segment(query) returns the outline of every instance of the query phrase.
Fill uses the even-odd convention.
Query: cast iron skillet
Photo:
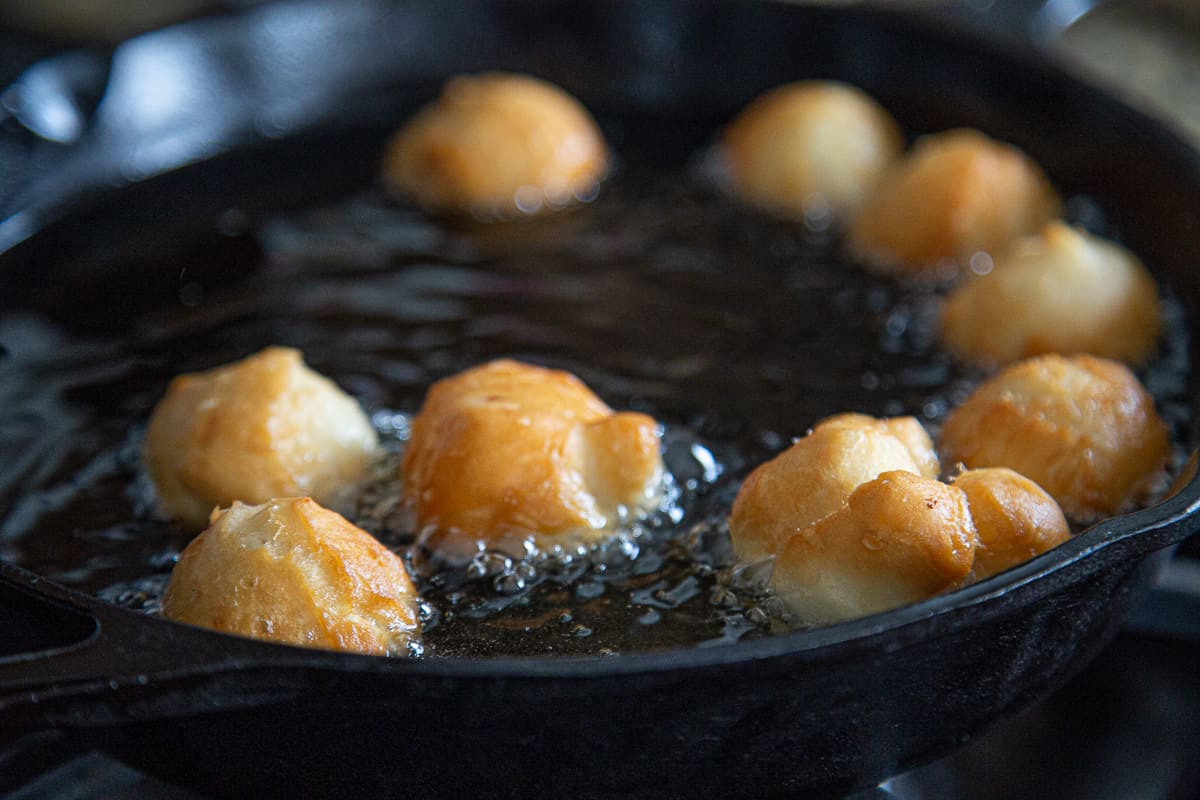
[[[1200,528],[1200,481],[1188,478],[1179,492],[1154,507],[1100,524],[1047,555],[961,591],[867,619],[728,647],[589,658],[518,658],[397,661],[294,649],[234,639],[123,611],[0,562],[0,744],[21,743],[29,754],[67,732],[148,771],[217,795],[314,796],[397,793],[503,796],[546,790],[589,796],[757,796],[836,793],[862,787],[948,752],[991,723],[1045,697],[1095,655],[1115,631],[1163,550]],[[617,107],[652,120],[684,120],[695,107],[715,110],[682,143],[698,149],[720,121],[765,87],[801,77],[835,77],[858,84],[882,100],[913,131],[972,124],[1027,148],[1067,193],[1084,188],[1108,210],[1129,245],[1171,282],[1190,312],[1200,294],[1194,255],[1200,251],[1200,161],[1168,131],[1045,63],[899,13],[755,4],[677,2],[338,4],[299,1],[145,36],[116,51],[106,97],[76,147],[38,146],[53,169],[28,176],[9,196],[0,235],[6,303],[85,308],[109,291],[177,289],[175,275],[125,275],[110,255],[133,235],[138,249],[165,253],[233,199],[253,209],[313,200],[369,181],[382,133],[408,110],[389,103],[394,87],[434,87],[447,74],[500,67],[537,73],[566,86],[601,113]],[[187,64],[189,79],[176,88],[174,117],[149,118],[138,90],[148,68]],[[228,150],[219,170],[199,166],[137,181]],[[111,189],[119,163],[129,188]],[[142,154],[134,170],[122,155]]]

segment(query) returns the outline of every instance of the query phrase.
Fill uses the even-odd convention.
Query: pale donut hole
[[[977,538],[964,491],[934,479],[903,471],[889,471],[857,487],[840,509],[793,534],[776,555],[770,586],[800,624],[827,624],[869,615],[924,599],[959,584],[971,571]]]
[[[362,530],[308,498],[282,498],[252,507],[236,502],[227,510],[214,513],[213,524],[186,547],[175,566],[163,598],[163,615],[169,619],[250,638],[315,648],[392,656],[406,655],[419,634],[416,592],[400,558]]]
[[[776,553],[792,535],[843,507],[851,493],[861,484],[888,470],[905,470],[935,479],[940,469],[931,441],[915,417],[879,419],[859,414],[840,414],[818,423],[809,434],[770,461],[757,467],[745,480],[735,500],[728,520],[734,551],[740,560],[751,561]]]
[[[1016,147],[992,140],[976,130],[958,129],[920,138],[910,153],[890,170],[853,223],[848,233],[848,249],[853,256],[875,267],[902,272],[938,271],[945,264],[966,264],[977,252],[995,254],[1015,238],[1032,233],[1058,214],[1062,203],[1041,168]]]
[[[393,190],[431,211],[469,214],[484,219],[525,215],[558,208],[593,197],[607,170],[607,147],[593,118],[577,100],[557,86],[530,76],[502,73],[487,73],[450,79],[437,100],[417,112],[387,143],[383,165],[383,180]]]
[[[747,106],[724,130],[723,147],[734,191],[751,203],[784,216],[803,220],[830,214],[835,221],[846,221],[857,213],[886,170],[903,149],[903,139],[898,124],[885,109],[858,88],[826,80],[786,84],[766,92]]]
[[[1037,235],[1016,240],[996,261],[991,272],[973,278],[947,299],[942,318],[941,337],[948,349],[961,357],[981,363],[1002,364],[1042,353],[1078,354],[1084,353],[1138,364],[1150,355],[1162,327],[1160,307],[1155,281],[1133,254],[1113,243],[1058,222],[1051,222]]]
[[[770,585],[798,624],[827,624],[860,617],[916,602],[958,586],[971,579],[981,579],[1009,569],[1070,539],[1069,525],[1057,503],[1035,483],[1007,468],[964,471],[951,485],[905,471],[886,472],[858,487],[838,510],[789,536],[775,557]]]
[[[166,513],[193,528],[203,528],[214,507],[227,507],[235,501],[261,503],[275,497],[311,496],[324,505],[340,506],[366,475],[378,448],[377,434],[359,404],[330,381],[305,366],[299,351],[273,346],[233,364],[175,378],[151,415],[142,455]]]

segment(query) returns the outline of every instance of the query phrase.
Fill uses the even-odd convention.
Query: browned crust
[[[181,555],[163,597],[163,613],[167,618],[241,636],[309,647],[383,655],[404,655],[410,641],[419,634],[415,590],[401,560],[367,533],[308,498],[283,498],[253,507],[236,502],[231,509],[214,515],[213,524],[189,544]]]
[[[969,398],[946,418],[940,441],[946,463],[958,461],[972,468],[1005,466],[1027,476],[1054,497],[1070,518],[1084,523],[1130,509],[1161,481],[1169,449],[1168,429],[1155,410],[1153,399],[1128,369],[1117,362],[1086,356],[1065,357],[1048,355],[1017,362],[977,388]]]
[[[616,522],[623,505],[632,515],[644,510],[656,500],[662,473],[658,428],[652,417],[634,412],[615,414],[574,375],[501,359],[435,383],[413,423],[411,439],[402,464],[405,495],[419,526],[463,532],[484,539],[527,535],[548,536],[606,530]]]

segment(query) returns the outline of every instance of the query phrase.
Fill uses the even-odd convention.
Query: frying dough
[[[383,167],[385,184],[430,211],[472,214],[482,217],[511,216],[564,207],[575,200],[593,196],[607,169],[607,147],[596,124],[586,109],[563,89],[531,76],[495,72],[450,79],[438,100],[418,111],[387,145]]]
[[[941,470],[930,438],[914,417],[878,419],[866,415],[849,413],[833,416],[817,424],[811,432],[775,458],[757,467],[745,480],[736,497],[729,520],[730,533],[736,555],[741,560],[755,560],[776,553],[792,535],[840,509],[858,486],[886,471],[905,470],[935,479]]]
[[[1125,248],[1057,221],[1047,224],[1040,234],[1017,240],[995,263],[992,272],[975,277],[947,299],[942,318],[941,337],[948,349],[973,362],[1003,364],[1034,355],[1055,352],[1063,355],[1085,353],[1139,364],[1151,353],[1162,326],[1156,283],[1142,264]]]
[[[1039,166],[1017,148],[991,139],[976,130],[958,129],[920,138],[909,155],[890,170],[851,227],[847,241],[851,254],[869,264],[908,273],[938,268],[945,262],[967,263],[978,251],[995,255],[1013,239],[1034,232],[1060,212],[1060,198]]]
[[[917,601],[954,586],[970,574],[977,540],[966,494],[960,488],[905,471],[888,471],[856,488],[840,509],[793,534],[781,547],[775,561],[770,585],[799,621],[810,625],[826,624],[871,614]]]
[[[215,512],[211,526],[193,540],[182,553],[163,596],[163,615],[169,619],[247,637],[316,648],[395,656],[407,654],[410,643],[419,636],[416,592],[400,558],[362,530],[308,498],[282,498],[255,506],[234,502],[228,510]]]
[[[1026,476],[1053,496],[1072,520],[1089,522],[1130,509],[1161,484],[1169,449],[1168,430],[1156,411],[1152,397],[1129,370],[1120,363],[1084,355],[1069,357],[1046,355],[1015,363],[978,387],[966,401],[948,415],[941,436],[942,453],[948,464],[959,460],[969,467],[1006,466]]]
[[[214,507],[227,507],[235,500],[256,504],[282,496],[311,496],[325,505],[337,506],[365,475],[378,447],[377,434],[357,402],[328,380],[305,366],[300,351],[272,346],[241,361],[204,372],[176,377],[152,413],[143,450],[143,459],[167,514],[198,530],[203,527]]]
[[[1010,469],[999,467],[964,471],[952,483],[966,494],[977,537],[972,572],[977,579],[983,579],[1013,567],[1068,540],[1071,534],[1066,518],[1056,501],[1034,482]]]
[[[663,474],[658,425],[652,417],[634,412],[615,413],[570,373],[500,359],[434,383],[414,423],[402,467],[405,495],[419,526],[514,551],[530,534],[540,539],[592,538],[652,508],[660,497]]]
[[[844,84],[826,81],[806,81],[777,87],[756,98],[725,129],[723,141],[734,191],[750,202],[782,215],[800,219],[826,208],[838,221],[853,218],[886,169],[899,155],[904,145],[899,126],[887,111],[862,91]]]

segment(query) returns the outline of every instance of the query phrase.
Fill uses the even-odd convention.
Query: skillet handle
[[[1187,642],[1200,643],[1200,560],[1177,555],[1164,565],[1157,581],[1146,598],[1134,608],[1123,626],[1123,630],[1160,638],[1167,638]]]
[[[1110,561],[1118,559],[1139,559],[1152,553],[1178,544],[1200,530],[1200,449],[1192,453],[1175,478],[1164,499],[1150,508],[1117,518],[1111,522],[1102,544],[1103,560]]]
[[[1066,30],[1085,15],[1106,4],[1110,0],[994,0],[990,3],[967,0],[957,0],[945,8],[939,7],[934,12],[970,29],[987,39],[1000,39],[1014,45],[1045,50],[1057,44]]]
[[[102,697],[108,688],[108,676],[122,673],[121,659],[108,652],[100,618],[84,601],[24,570],[0,561],[0,716],[5,722],[0,728],[0,764],[46,760],[34,754],[45,754],[54,750],[62,701],[69,697]]]
[[[59,730],[49,730],[14,736],[6,730],[0,732],[0,796],[5,796],[51,770],[66,763],[86,751],[85,747],[67,732]]]
[[[18,198],[24,186],[63,158],[70,146],[82,139],[90,128],[95,111],[103,96],[111,69],[111,53],[91,50],[81,50],[56,55],[35,63],[18,76],[12,84],[0,91],[0,124],[7,124],[10,119],[24,133],[23,137],[10,137],[10,145],[0,152],[0,168],[5,176],[0,192],[0,215],[6,217],[19,210]]]
[[[0,114],[10,115],[27,131],[42,140],[62,145],[74,144],[84,135],[105,91],[111,70],[112,53],[96,50],[77,50],[57,55],[38,62],[26,69],[0,96]]]
[[[39,685],[30,678],[40,672],[45,661],[73,650],[85,648],[99,637],[100,623],[96,618],[80,610],[40,599],[25,589],[36,590],[41,582],[34,576],[0,562],[0,718],[5,721],[0,727],[0,796],[13,791],[34,778],[78,755],[84,749],[73,735],[53,727],[51,710],[40,706]]]
[[[146,617],[51,583],[28,571],[0,561],[0,752],[18,746],[54,745],[52,731],[84,731],[146,720],[186,716],[204,711],[264,705],[289,698],[304,690],[311,674],[304,667],[320,666],[330,655],[262,644]]]
[[[1157,507],[1116,521],[1116,533],[1110,532],[1111,544],[1104,546],[1106,553],[1099,554],[1109,563],[1119,560],[1138,560],[1157,551],[1169,548],[1200,532],[1200,451],[1195,451],[1180,471],[1162,503]],[[1148,596],[1134,608],[1124,626],[1125,630],[1142,634],[1200,643],[1200,560],[1178,553],[1164,563]],[[1137,524],[1136,517],[1152,513],[1160,522],[1148,525]]]

